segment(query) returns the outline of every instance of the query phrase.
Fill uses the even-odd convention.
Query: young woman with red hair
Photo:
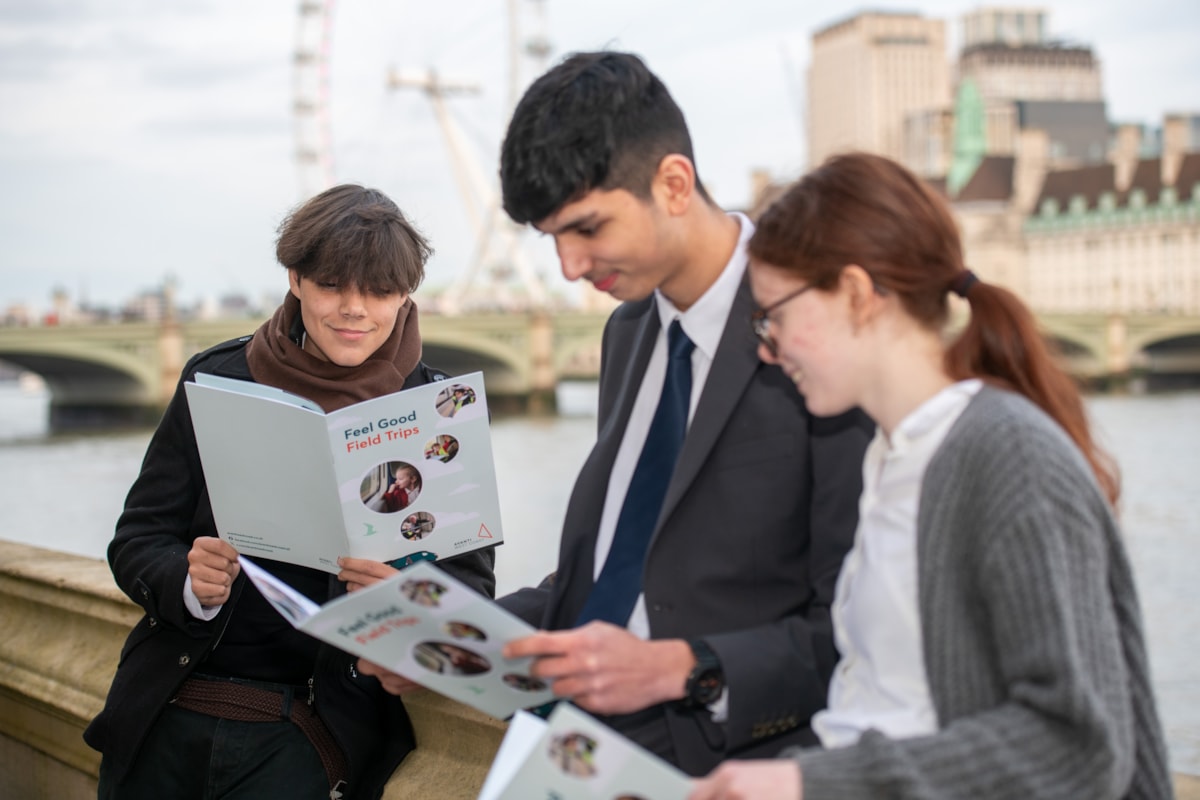
[[[858,798],[1170,798],[1169,771],[1152,689],[1133,578],[1114,517],[1119,485],[1114,467],[1092,438],[1078,389],[1055,363],[1029,311],[1013,293],[982,281],[964,267],[959,236],[946,204],[910,172],[880,156],[853,154],[833,158],[798,182],[766,212],[748,246],[761,358],[781,365],[816,416],[861,406],[880,426],[865,456],[857,538],[839,578],[832,617],[841,659],[830,684],[828,707],[812,720],[822,748],[789,751],[775,761],[726,762],[697,785],[691,800]],[[948,294],[964,297],[971,310],[965,330],[947,343]]]

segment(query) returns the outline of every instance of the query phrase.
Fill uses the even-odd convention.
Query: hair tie
[[[951,283],[950,290],[960,297],[966,298],[970,289],[979,279],[970,269],[962,269],[956,276]]]

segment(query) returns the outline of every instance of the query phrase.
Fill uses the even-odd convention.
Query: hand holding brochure
[[[498,543],[502,540],[497,487],[482,374],[478,372],[364,401],[326,414],[308,400],[270,386],[204,374],[184,385],[219,536],[243,553],[337,573],[336,558],[346,555],[402,565],[415,560],[436,560]]]
[[[556,800],[684,800],[690,792],[691,782],[685,774],[568,703],[559,703],[545,723],[530,715],[519,713],[512,722],[483,787],[479,800],[528,800],[532,798],[552,798]]]
[[[319,605],[242,556],[241,567],[265,598],[297,629],[338,648],[381,665],[428,688],[504,720],[519,709],[538,706],[555,699],[548,685],[529,674],[532,658],[509,660],[500,655],[504,643],[533,633],[535,629],[428,562],[418,562],[386,580]]]

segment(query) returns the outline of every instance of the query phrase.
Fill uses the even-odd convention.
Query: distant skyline
[[[174,276],[182,303],[231,294],[282,297],[287,282],[273,255],[274,228],[299,198],[291,109],[297,2],[209,0],[169,3],[140,0],[7,0],[0,9],[0,310],[21,302],[38,314],[48,309],[53,288],[62,287],[77,301],[113,306]],[[667,84],[689,119],[701,178],[724,207],[740,207],[750,199],[750,170],[764,168],[778,181],[796,177],[804,167],[803,93],[813,31],[865,9],[910,10],[946,20],[952,48],[958,43],[960,14],[985,4],[958,0],[874,1],[867,6],[713,0],[617,0],[594,5],[546,0],[544,32],[554,49],[550,63],[575,50],[605,48],[638,51]],[[437,5],[394,0],[341,0],[335,5],[332,47],[332,123],[336,178],[376,186],[391,195],[430,237],[437,252],[428,269],[430,288],[450,284],[473,252],[467,219],[429,102],[418,91],[389,92],[384,85],[388,67],[425,69],[483,84],[484,95],[448,100],[487,176],[494,176],[507,98],[505,3],[469,0]],[[1200,6],[1192,0],[1151,0],[1134,4],[1098,0],[1091,3],[1047,3],[1050,37],[1091,46],[1101,61],[1109,119],[1159,126],[1166,112],[1200,112]],[[532,245],[535,262],[553,290],[571,294],[546,241]],[[525,13],[531,0],[516,0]]]

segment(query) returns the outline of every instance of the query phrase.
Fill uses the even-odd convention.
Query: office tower
[[[832,24],[814,33],[808,80],[808,163],[815,166],[833,153],[856,149],[872,151],[906,162],[905,126],[907,117],[949,107],[949,86],[944,21],[926,18],[914,13],[865,12]]]

